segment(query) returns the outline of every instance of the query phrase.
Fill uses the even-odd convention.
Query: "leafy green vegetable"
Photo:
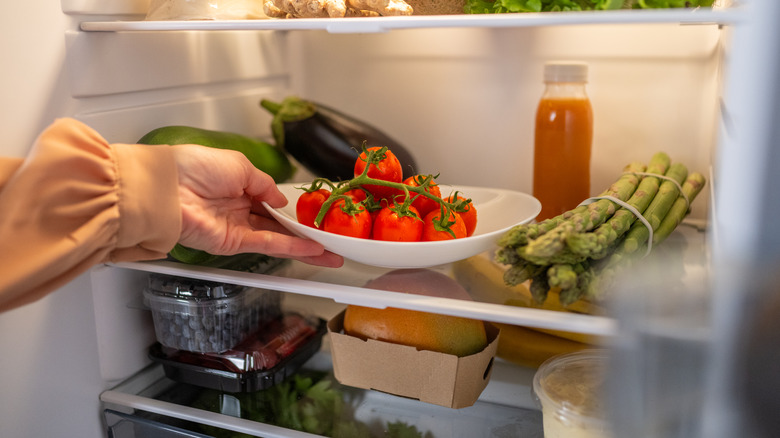
[[[497,13],[549,12],[600,10],[629,9],[681,8],[690,7],[711,7],[714,0],[494,0],[466,0],[464,12],[474,14]]]
[[[253,393],[228,394],[239,401],[241,408],[241,417],[252,420],[291,429],[334,438],[362,438],[373,437],[368,425],[354,419],[353,411],[329,374],[323,372],[301,371],[284,381],[266,390]],[[384,433],[379,438],[434,438],[430,432],[423,434],[414,427],[400,422],[388,423]],[[220,413],[223,393],[215,390],[204,390],[193,403],[192,407]],[[202,425],[203,431],[217,438],[244,438],[248,435]]]
[[[636,9],[642,8],[646,9],[655,8],[674,8],[697,7],[701,6],[704,7],[711,7],[714,1],[715,0],[703,0],[699,1],[695,0],[635,0],[630,2],[632,7]]]
[[[398,422],[388,423],[385,435],[388,438],[433,438],[433,436],[429,431],[424,434],[420,433],[415,426],[404,424],[406,423]]]

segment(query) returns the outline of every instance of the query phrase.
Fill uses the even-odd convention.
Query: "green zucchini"
[[[166,126],[152,130],[141,138],[137,143],[152,145],[166,144],[170,145],[187,144],[194,144],[223,149],[235,150],[244,154],[255,167],[268,174],[278,183],[291,179],[295,169],[284,151],[271,144],[235,133],[209,130],[185,126]]]

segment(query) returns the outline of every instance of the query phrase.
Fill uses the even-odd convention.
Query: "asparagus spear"
[[[585,262],[573,264],[556,264],[551,266],[547,269],[548,285],[552,288],[559,288],[559,300],[563,306],[567,306],[579,300],[585,293],[594,275],[589,262]]]
[[[682,221],[689,212],[690,204],[701,191],[706,183],[705,177],[699,173],[691,173],[682,186],[683,194],[688,197],[688,201],[683,197],[678,197],[654,233],[653,244],[658,244],[668,237],[671,233]]]
[[[566,243],[571,252],[583,258],[592,258],[597,259],[606,255],[605,249],[609,248],[615,241],[626,233],[637,218],[634,213],[627,209],[621,208],[603,224],[590,233],[576,233],[567,238]],[[640,214],[644,212],[655,196],[660,186],[659,177],[645,176],[631,197],[626,203],[636,209]],[[647,167],[647,173],[664,175],[671,164],[669,156],[662,151],[653,156]]]
[[[572,216],[585,210],[587,206],[581,206],[556,216],[542,221],[538,223],[534,223],[518,225],[512,228],[499,239],[498,245],[502,247],[517,247],[526,245],[529,241],[538,237],[553,229],[563,222],[567,220]]]
[[[519,263],[524,263],[524,260],[518,255],[515,247],[509,246],[503,246],[498,249],[495,254],[495,260],[500,263],[508,265],[515,265]]]
[[[659,188],[658,193],[645,211],[643,215],[650,225],[654,232],[659,226],[661,222],[668,212],[680,193],[677,185],[670,181],[664,181]],[[633,253],[647,243],[650,233],[647,227],[642,222],[635,222],[631,227],[628,232],[620,247],[621,251],[627,253]],[[678,184],[682,184],[686,178],[688,173],[687,169],[683,164],[675,163],[669,169],[666,176],[675,180]]]
[[[573,287],[566,289],[562,289],[559,293],[559,301],[564,306],[568,306],[585,296],[588,289],[595,278],[594,271],[590,268],[590,264],[586,262],[578,265],[576,269],[577,273],[577,282]]]
[[[547,269],[548,282],[551,287],[558,287],[563,290],[572,288],[576,286],[578,275],[582,270],[581,264],[554,264]],[[577,268],[579,268],[579,273]]]
[[[507,285],[513,286],[522,283],[531,279],[545,269],[544,267],[530,263],[524,260],[523,260],[509,267],[504,273],[504,280]]]
[[[529,287],[529,292],[530,290],[532,296],[537,303],[544,303],[548,295],[550,287],[548,283],[547,269],[540,269],[531,279],[531,283]]]
[[[519,248],[516,251],[520,257],[537,264],[547,266],[553,264],[575,264],[584,260],[585,258],[572,252],[565,245],[565,237],[562,236],[559,238],[564,240],[564,245],[556,252],[549,255],[539,255],[529,251],[529,247],[527,246]]]

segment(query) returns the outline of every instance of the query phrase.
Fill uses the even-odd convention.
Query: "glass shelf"
[[[353,430],[357,424],[362,432],[358,436],[384,436],[383,431],[389,423],[399,423],[409,428],[414,427],[420,436],[453,438],[516,436],[539,438],[543,437],[541,413],[533,402],[530,385],[535,370],[519,367],[497,360],[494,366],[493,377],[480,398],[473,406],[460,409],[450,409],[376,391],[364,390],[340,385],[330,372],[330,357],[326,350],[314,356],[298,375],[324,379],[329,382],[328,387],[339,395],[344,404],[333,417]],[[260,411],[265,396],[262,392],[230,394],[175,382],[165,376],[160,366],[153,364],[119,385],[102,393],[100,398],[108,408],[127,412],[130,408],[137,417],[160,421],[210,436],[232,436],[228,431],[272,438],[312,437],[316,435],[291,428],[289,424],[269,418],[267,409]],[[277,397],[280,389],[273,387],[267,395]],[[262,414],[263,421],[258,421],[255,414]],[[321,409],[328,406],[317,405]]]
[[[610,317],[571,312],[496,304],[492,302],[468,301],[406,294],[362,287],[369,281],[390,270],[361,264],[347,260],[343,267],[337,269],[316,267],[298,262],[289,262],[269,274],[262,274],[191,265],[166,260],[160,261],[118,263],[111,265],[120,268],[235,284],[330,299],[340,304],[353,304],[378,308],[393,307],[452,315],[492,322],[511,324],[553,330],[560,330],[602,336],[613,336],[616,332],[616,322]],[[707,267],[702,265],[702,256],[708,254],[705,228],[686,224],[676,230],[663,244],[667,249],[679,251],[682,262],[689,272],[698,272]],[[453,264],[429,268],[453,276]]]
[[[606,317],[478,302],[422,296],[365,288],[361,285],[387,271],[386,269],[372,267],[347,261],[343,267],[336,269],[315,268],[294,261],[281,270],[270,274],[258,274],[191,265],[170,261],[151,261],[149,262],[117,263],[116,267],[241,285],[333,299],[337,303],[383,308],[388,306],[437,313],[442,313],[486,321],[521,325],[554,330],[563,330],[602,336],[614,335],[614,321]]]
[[[80,26],[82,31],[98,32],[218,30],[324,30],[331,33],[376,33],[406,29],[437,28],[491,28],[607,24],[736,24],[742,20],[742,12],[739,8],[690,9],[591,11],[574,12],[446,15],[433,16],[377,17],[291,19],[172,21],[84,21]]]

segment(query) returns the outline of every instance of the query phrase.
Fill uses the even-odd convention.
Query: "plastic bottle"
[[[545,90],[539,103],[536,115],[534,154],[533,194],[542,204],[542,209],[536,220],[542,220],[553,217],[575,207],[590,196],[590,163],[592,143],[593,121],[592,107],[586,91],[587,73],[588,64],[576,62],[550,62],[545,65],[544,74]]]

